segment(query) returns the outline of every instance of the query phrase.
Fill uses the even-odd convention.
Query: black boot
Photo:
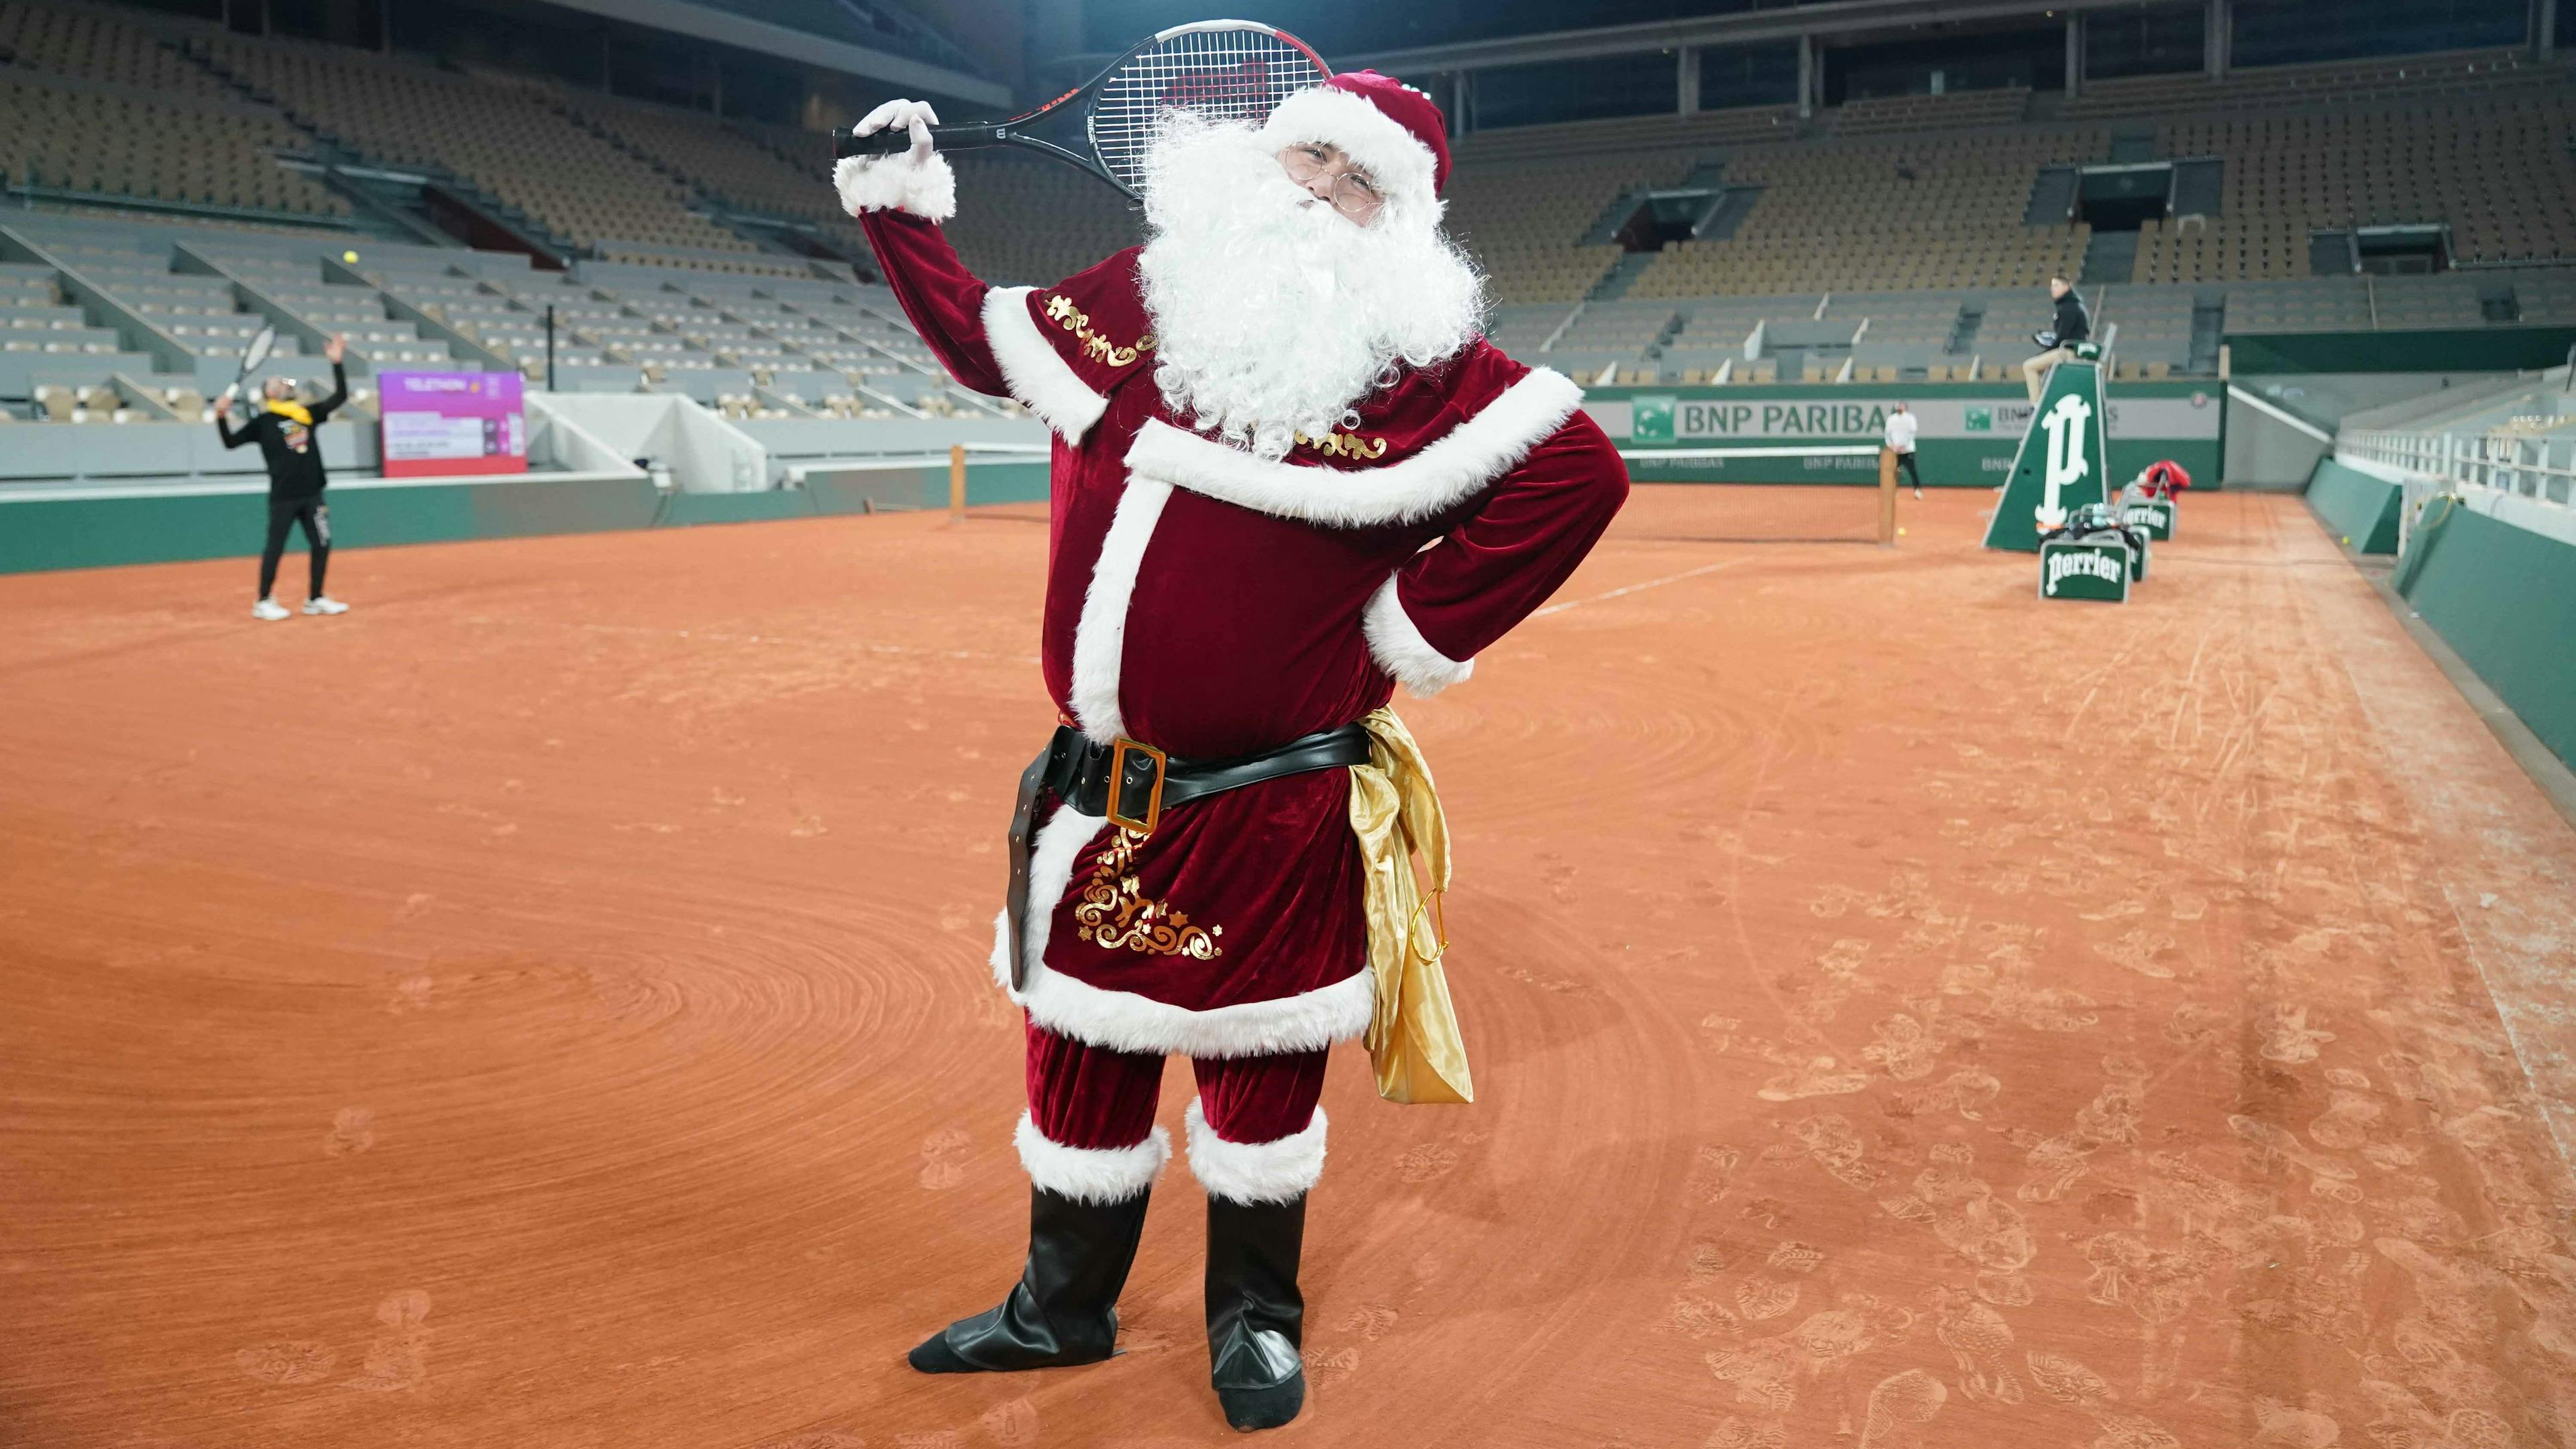
[[[1296,1418],[1306,1394],[1301,1355],[1303,1302],[1297,1283],[1307,1199],[1302,1195],[1284,1204],[1243,1205],[1210,1196],[1205,1298],[1213,1384],[1230,1425],[1246,1431],[1279,1427]]]
[[[1147,1192],[1113,1204],[1087,1203],[1033,1187],[1029,1254],[1021,1281],[998,1308],[955,1323],[910,1351],[909,1364],[925,1373],[1005,1371],[1096,1363],[1113,1354],[1117,1323],[1114,1307],[1133,1262],[1147,1210]]]

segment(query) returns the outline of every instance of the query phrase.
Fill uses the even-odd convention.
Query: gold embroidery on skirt
[[[1075,908],[1079,937],[1106,950],[1125,949],[1145,954],[1210,959],[1223,954],[1215,939],[1223,934],[1223,926],[1205,928],[1192,924],[1189,916],[1160,901],[1142,896],[1138,880],[1128,872],[1145,835],[1122,828],[1116,830],[1110,847],[1101,853],[1082,891],[1081,903]]]

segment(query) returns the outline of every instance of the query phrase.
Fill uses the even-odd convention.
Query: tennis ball
[[[2348,546],[2352,543],[2350,538],[2347,534],[2346,536],[2342,536],[2341,541],[2343,545]]]
[[[1907,533],[1907,529],[1901,526],[1896,529],[1897,536],[1905,536]]]
[[[353,264],[359,260],[359,254],[355,249],[344,251],[342,259],[344,263]]]

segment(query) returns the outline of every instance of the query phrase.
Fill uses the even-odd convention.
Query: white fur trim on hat
[[[1436,160],[1430,149],[1365,97],[1317,85],[1290,95],[1271,112],[1260,134],[1273,148],[1315,142],[1336,146],[1390,198],[1410,207],[1437,215]]]
[[[1371,654],[1377,663],[1418,697],[1428,697],[1473,675],[1474,660],[1454,661],[1428,643],[1401,604],[1396,577],[1391,575],[1371,598],[1363,614],[1363,629]]]
[[[1170,1137],[1163,1127],[1154,1127],[1145,1141],[1126,1148],[1088,1149],[1061,1145],[1045,1137],[1029,1114],[1024,1112],[1014,1133],[1014,1143],[1022,1163],[1035,1187],[1079,1201],[1106,1204],[1128,1200],[1148,1191],[1159,1178],[1171,1155]]]
[[[1388,466],[1345,470],[1261,459],[1248,451],[1148,419],[1125,459],[1136,476],[1159,478],[1210,497],[1272,515],[1330,527],[1358,527],[1421,521],[1466,500],[1517,466],[1532,449],[1563,426],[1582,403],[1582,389],[1559,373],[1540,367],[1513,384],[1478,413],[1411,457]]]
[[[980,309],[987,340],[1011,395],[1027,407],[1069,443],[1077,443],[1105,410],[1108,400],[1085,384],[1039,328],[1028,310],[1032,287],[990,288]]]
[[[870,210],[898,209],[934,222],[944,222],[956,214],[955,174],[945,158],[935,153],[917,162],[908,151],[882,157],[846,157],[836,164],[833,181],[846,211],[854,217]]]
[[[1266,1143],[1244,1144],[1221,1139],[1205,1119],[1200,1099],[1193,1099],[1185,1113],[1189,1166],[1208,1196],[1243,1205],[1290,1202],[1311,1190],[1320,1179],[1326,1156],[1327,1117],[1320,1105],[1314,1109],[1309,1125],[1298,1133]]]

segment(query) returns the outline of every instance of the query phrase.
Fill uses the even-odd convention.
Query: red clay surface
[[[1283,1441],[1343,1445],[2523,1446],[2576,1443],[2576,1199],[2486,986],[2567,943],[2576,842],[2293,499],[2199,494],[2130,606],[2040,604],[2032,559],[1977,551],[1981,491],[1906,502],[1901,549],[1675,542],[1745,528],[1746,494],[1648,488],[1557,604],[1487,656],[1472,684],[1404,710],[1438,770],[1459,843],[1450,963],[1485,1100],[1466,1110],[1382,1105],[1347,1048],[1328,1092],[1335,1138],[1309,1241],[1311,1407]],[[333,573],[351,616],[254,624],[247,561],[0,580],[0,1444],[33,1446],[810,1449],[1233,1442],[1204,1383],[1197,1190],[1178,1162],[1158,1193],[1115,1362],[1030,1376],[923,1379],[899,1361],[921,1334],[1000,1296],[1023,1241],[1018,1027],[984,968],[1013,776],[1050,721],[1032,658],[1043,528],[908,516],[344,553]]]

